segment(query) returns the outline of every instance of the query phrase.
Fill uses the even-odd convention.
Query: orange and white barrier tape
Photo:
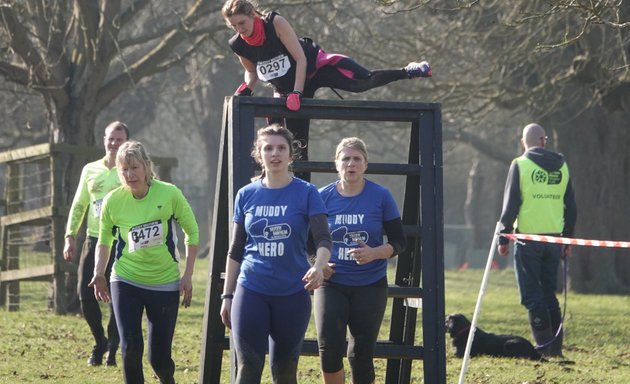
[[[630,248],[630,242],[620,241],[598,240],[568,238],[553,236],[529,234],[499,234],[513,241],[520,240],[527,240],[572,245],[619,248]]]

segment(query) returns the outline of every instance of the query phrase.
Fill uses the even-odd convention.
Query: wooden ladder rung
[[[418,287],[404,287],[396,285],[391,285],[391,283],[388,287],[388,297],[397,298],[422,298],[422,294],[423,292],[422,288]]]
[[[423,346],[409,345],[401,344],[385,340],[379,340],[376,342],[374,356],[376,358],[398,359],[409,360],[418,360],[423,359],[424,354],[424,350]],[[318,356],[319,354],[317,339],[304,339],[301,354],[307,356]]]
[[[396,175],[414,175],[419,176],[421,172],[421,167],[419,164],[399,163],[370,163],[366,173],[369,174]],[[293,170],[299,172],[337,173],[334,162],[309,161],[293,161]]]
[[[419,345],[408,345],[386,340],[377,340],[375,347],[375,358],[397,359],[408,360],[419,360],[424,358],[424,347]],[[301,355],[306,356],[318,356],[319,352],[317,340],[313,338],[306,338],[303,342]],[[230,343],[229,336],[226,336],[215,344],[225,351],[230,350]]]

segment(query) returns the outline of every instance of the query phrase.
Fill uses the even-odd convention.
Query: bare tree
[[[576,235],[580,237],[623,240],[628,232],[627,218],[630,209],[624,202],[627,198],[630,155],[625,147],[630,140],[627,122],[630,115],[630,67],[628,63],[630,31],[630,3],[621,1],[557,1],[520,0],[483,2],[472,0],[466,1],[427,0],[423,1],[381,1],[386,12],[408,14],[431,13],[434,20],[423,28],[432,33],[444,31],[433,38],[447,59],[454,62],[449,78],[435,82],[441,102],[458,105],[456,109],[446,113],[461,129],[454,137],[464,137],[481,152],[498,159],[497,149],[506,144],[499,136],[513,137],[502,127],[484,127],[477,123],[483,116],[495,114],[499,108],[526,112],[548,129],[554,147],[566,155],[576,191],[580,213]],[[572,286],[576,291],[591,292],[626,293],[630,291],[630,258],[621,250],[576,248],[571,270]],[[458,123],[469,118],[470,124]]]
[[[209,36],[225,26],[215,17],[220,5],[203,0],[185,1],[172,5],[144,0],[113,1],[61,0],[43,1],[42,0],[6,1],[0,7],[0,42],[4,45],[0,61],[0,74],[8,81],[22,86],[41,95],[46,109],[46,116],[51,142],[63,142],[82,145],[95,145],[94,126],[97,116],[114,100],[132,87],[188,59]],[[71,164],[65,177],[68,196],[78,174],[78,165]]]

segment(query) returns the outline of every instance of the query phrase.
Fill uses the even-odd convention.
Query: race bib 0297
[[[288,56],[282,54],[271,59],[263,61],[259,61],[256,67],[258,78],[264,81],[268,81],[284,76],[289,70],[291,66]]]

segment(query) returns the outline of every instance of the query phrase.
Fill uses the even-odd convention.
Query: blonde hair
[[[144,146],[140,142],[131,140],[124,143],[118,149],[116,156],[116,165],[120,180],[124,183],[124,177],[122,177],[122,165],[125,164],[129,165],[132,162],[137,162],[143,165],[145,172],[145,180],[148,186],[152,183],[152,180],[156,178],[153,168],[153,164]]]
[[[297,152],[300,147],[299,142],[295,140],[292,132],[286,128],[278,124],[274,124],[258,129],[256,135],[251,151],[251,156],[261,167],[262,171],[259,176],[252,178],[252,180],[261,179],[265,177],[265,172],[260,155],[261,145],[261,138],[271,135],[281,136],[286,140],[289,146],[289,156],[291,160],[295,160],[297,157]]]
[[[367,146],[363,140],[357,137],[348,137],[341,140],[338,145],[336,149],[335,156],[336,161],[341,151],[345,148],[350,148],[359,151],[363,156],[367,164],[368,158]]]

